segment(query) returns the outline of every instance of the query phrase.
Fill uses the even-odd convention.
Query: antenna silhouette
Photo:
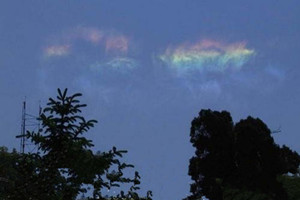
[[[26,98],[25,96],[25,101],[23,102],[22,109],[21,129],[21,131],[20,135],[17,135],[16,138],[20,138],[21,139],[20,144],[20,151],[21,153],[25,153],[25,148],[28,144],[26,138],[26,134],[28,127],[31,127],[32,132],[33,131],[37,128],[39,133],[40,129],[40,124],[38,120],[38,117],[27,113],[26,110]],[[38,115],[40,116],[42,109],[39,101],[39,113]]]

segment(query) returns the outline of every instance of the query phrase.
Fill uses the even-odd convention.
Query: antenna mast
[[[21,136],[20,151],[22,153],[24,153],[25,147],[25,141],[26,137],[25,139],[26,135],[25,137],[26,131],[25,133],[26,129],[26,99],[23,103],[22,112],[22,120],[21,129],[21,133],[20,138]]]
[[[22,154],[25,153],[25,148],[27,144],[26,141],[26,128],[30,126],[33,127],[34,127],[33,130],[37,128],[39,130],[37,130],[39,133],[40,129],[40,125],[39,121],[38,121],[36,116],[28,114],[26,111],[26,97],[24,103],[23,101],[22,112],[22,118],[21,127],[21,131],[20,135],[17,135],[16,138],[20,138],[21,139],[20,144],[20,151]],[[39,102],[39,113],[38,115],[40,116],[42,108],[41,107]]]

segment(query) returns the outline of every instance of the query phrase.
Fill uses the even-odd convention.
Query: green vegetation
[[[298,176],[292,176],[282,175],[284,176],[280,176],[278,179],[283,185],[284,189],[287,191],[288,195],[288,199],[291,200],[299,200],[300,198],[300,177]]]
[[[0,150],[0,158],[1,162],[0,169],[0,191],[1,199],[24,200],[24,199],[41,200],[75,200],[78,196],[89,192],[93,195],[90,199],[104,199],[102,190],[117,187],[124,183],[131,184],[130,190],[126,193],[122,191],[117,196],[108,198],[121,199],[132,199],[136,200],[143,199],[151,200],[151,191],[148,192],[146,198],[140,198],[136,190],[139,190],[140,178],[139,173],[135,171],[135,176],[131,178],[123,176],[123,170],[135,167],[130,164],[122,163],[119,159],[128,151],[118,150],[114,147],[108,152],[95,153],[90,149],[93,145],[91,140],[89,140],[82,135],[96,124],[96,120],[87,120],[80,115],[81,109],[87,105],[81,104],[77,98],[82,95],[78,93],[67,97],[67,89],[62,92],[59,89],[57,99],[50,98],[46,108],[43,111],[39,119],[42,124],[42,130],[35,132],[27,132],[26,137],[32,141],[39,149],[38,153],[29,153],[21,154],[14,151],[10,153],[3,146]]]
[[[206,110],[201,110],[198,117],[192,121],[191,132],[191,142],[196,149],[195,156],[190,159],[189,174],[194,182],[191,186],[191,191],[192,195],[186,198],[189,200],[199,199],[205,196],[212,200],[220,200],[224,199],[233,200],[283,200],[292,199],[295,195],[299,199],[298,190],[290,186],[300,180],[288,177],[283,175],[288,173],[297,174],[300,161],[300,156],[285,146],[281,147],[274,143],[271,132],[265,124],[259,119],[255,119],[251,117],[234,124],[229,113],[225,111],[221,112]]]
[[[37,153],[19,153],[15,150],[9,153],[7,147],[0,147],[0,199],[9,200],[76,200],[85,193],[88,197],[81,199],[146,200],[151,200],[152,192],[148,191],[145,198],[138,195],[140,180],[139,172],[135,172],[133,177],[125,177],[123,171],[128,168],[135,168],[130,164],[124,163],[119,159],[128,151],[118,150],[114,146],[111,151],[94,153],[91,148],[94,144],[83,135],[98,122],[94,120],[87,120],[80,115],[82,107],[86,107],[78,99],[82,94],[67,95],[67,89],[62,92],[58,89],[58,95],[56,99],[51,98],[39,118],[43,128],[37,132],[27,132],[26,137],[39,148]],[[189,174],[193,181],[190,189],[192,194],[185,200],[198,200],[205,196],[211,200],[300,200],[300,181],[299,172],[300,156],[285,146],[281,147],[274,142],[271,131],[261,120],[250,117],[235,124],[233,122],[230,113],[225,111],[220,112],[202,109],[198,116],[191,123],[190,141],[196,149],[195,156],[190,159]],[[102,190],[120,186],[128,183],[130,188],[126,193],[122,191],[115,196],[106,196]]]

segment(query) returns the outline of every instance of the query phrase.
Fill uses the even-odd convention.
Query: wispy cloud
[[[220,71],[224,71],[229,68],[239,69],[247,63],[255,54],[255,50],[246,47],[246,42],[239,42],[228,44],[220,42],[213,40],[203,40],[199,42],[192,43],[187,42],[179,45],[174,46],[170,45],[163,53],[159,55],[159,59],[165,63],[169,67],[176,70],[180,73],[183,73],[196,70]]]
[[[71,46],[70,45],[66,45],[62,44],[64,45],[52,45],[48,46],[45,48],[44,49],[44,55],[47,57],[56,57],[65,56],[69,54],[71,50]]]
[[[94,44],[99,44],[104,39],[105,35],[106,35],[104,31],[97,28],[91,27],[78,27],[77,29],[73,30],[73,34],[71,31],[71,35],[74,34],[75,38],[79,39],[83,39]]]
[[[127,55],[131,45],[132,41],[125,35],[121,33],[114,31],[103,30],[98,28],[92,27],[82,27],[81,26],[65,31],[64,30],[63,34],[54,36],[52,39],[53,41],[47,42],[49,43],[44,50],[44,55],[51,55],[52,57],[57,56],[61,56],[69,54],[72,50],[72,47],[76,47],[75,43],[78,41],[84,41],[95,46],[100,50],[102,49],[106,56],[118,56],[123,55],[121,56]]]
[[[90,69],[92,69],[94,71],[100,71],[105,69],[110,70],[114,70],[122,72],[125,72],[136,67],[137,67],[138,63],[135,59],[133,59],[126,57],[115,57],[115,58],[107,60],[102,62],[100,61],[96,62],[91,65],[90,64]]]
[[[115,30],[107,30],[94,27],[87,27],[79,26],[74,28],[63,30],[59,34],[50,36],[44,39],[46,40],[42,53],[41,67],[38,71],[38,75],[40,80],[40,87],[47,88],[63,83],[68,87],[83,88],[94,93],[98,93],[100,98],[105,102],[125,91],[130,91],[135,82],[140,77],[136,74],[139,64],[137,51],[133,46],[134,41],[126,35]]]
[[[126,53],[128,52],[129,44],[129,39],[126,37],[122,35],[120,36],[111,36],[106,39],[106,52],[119,52]]]
[[[43,50],[43,56],[46,60],[55,58],[56,57],[62,57],[69,55],[74,59],[78,58],[85,59],[87,64],[88,62],[89,69],[98,71],[100,70],[109,69],[118,70],[122,72],[132,69],[137,67],[137,61],[133,58],[134,54],[132,50],[132,40],[127,36],[117,31],[100,29],[95,27],[87,27],[79,26],[74,28],[63,31],[62,34],[52,36],[50,41],[48,40],[48,44]],[[90,46],[90,50],[92,50],[93,54],[97,56],[91,58],[88,54],[85,54],[85,51],[80,51],[82,43],[86,49]],[[86,43],[87,45],[83,44]]]

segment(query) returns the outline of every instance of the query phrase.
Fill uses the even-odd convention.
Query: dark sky
[[[99,124],[86,135],[94,141],[96,150],[108,150],[114,145],[129,152],[125,159],[134,164],[142,176],[142,191],[152,189],[156,200],[183,199],[189,192],[190,179],[187,175],[189,160],[194,151],[189,142],[190,121],[199,114],[200,109],[229,110],[236,121],[249,115],[261,118],[273,130],[280,128],[281,132],[274,136],[277,143],[287,145],[300,152],[299,139],[300,105],[299,55],[300,49],[300,2],[296,0],[283,1],[267,0],[238,1],[188,0],[117,0],[113,1],[95,0],[86,1],[80,0],[69,1],[55,0],[0,0],[0,113],[1,145],[18,148],[20,143],[14,136],[20,133],[21,119],[21,105],[26,95],[28,111],[33,114],[37,113],[39,101],[45,105],[49,97],[56,95],[56,88],[69,88],[70,93],[79,92],[83,93],[82,102],[89,104],[83,114],[88,118],[98,119]]]

